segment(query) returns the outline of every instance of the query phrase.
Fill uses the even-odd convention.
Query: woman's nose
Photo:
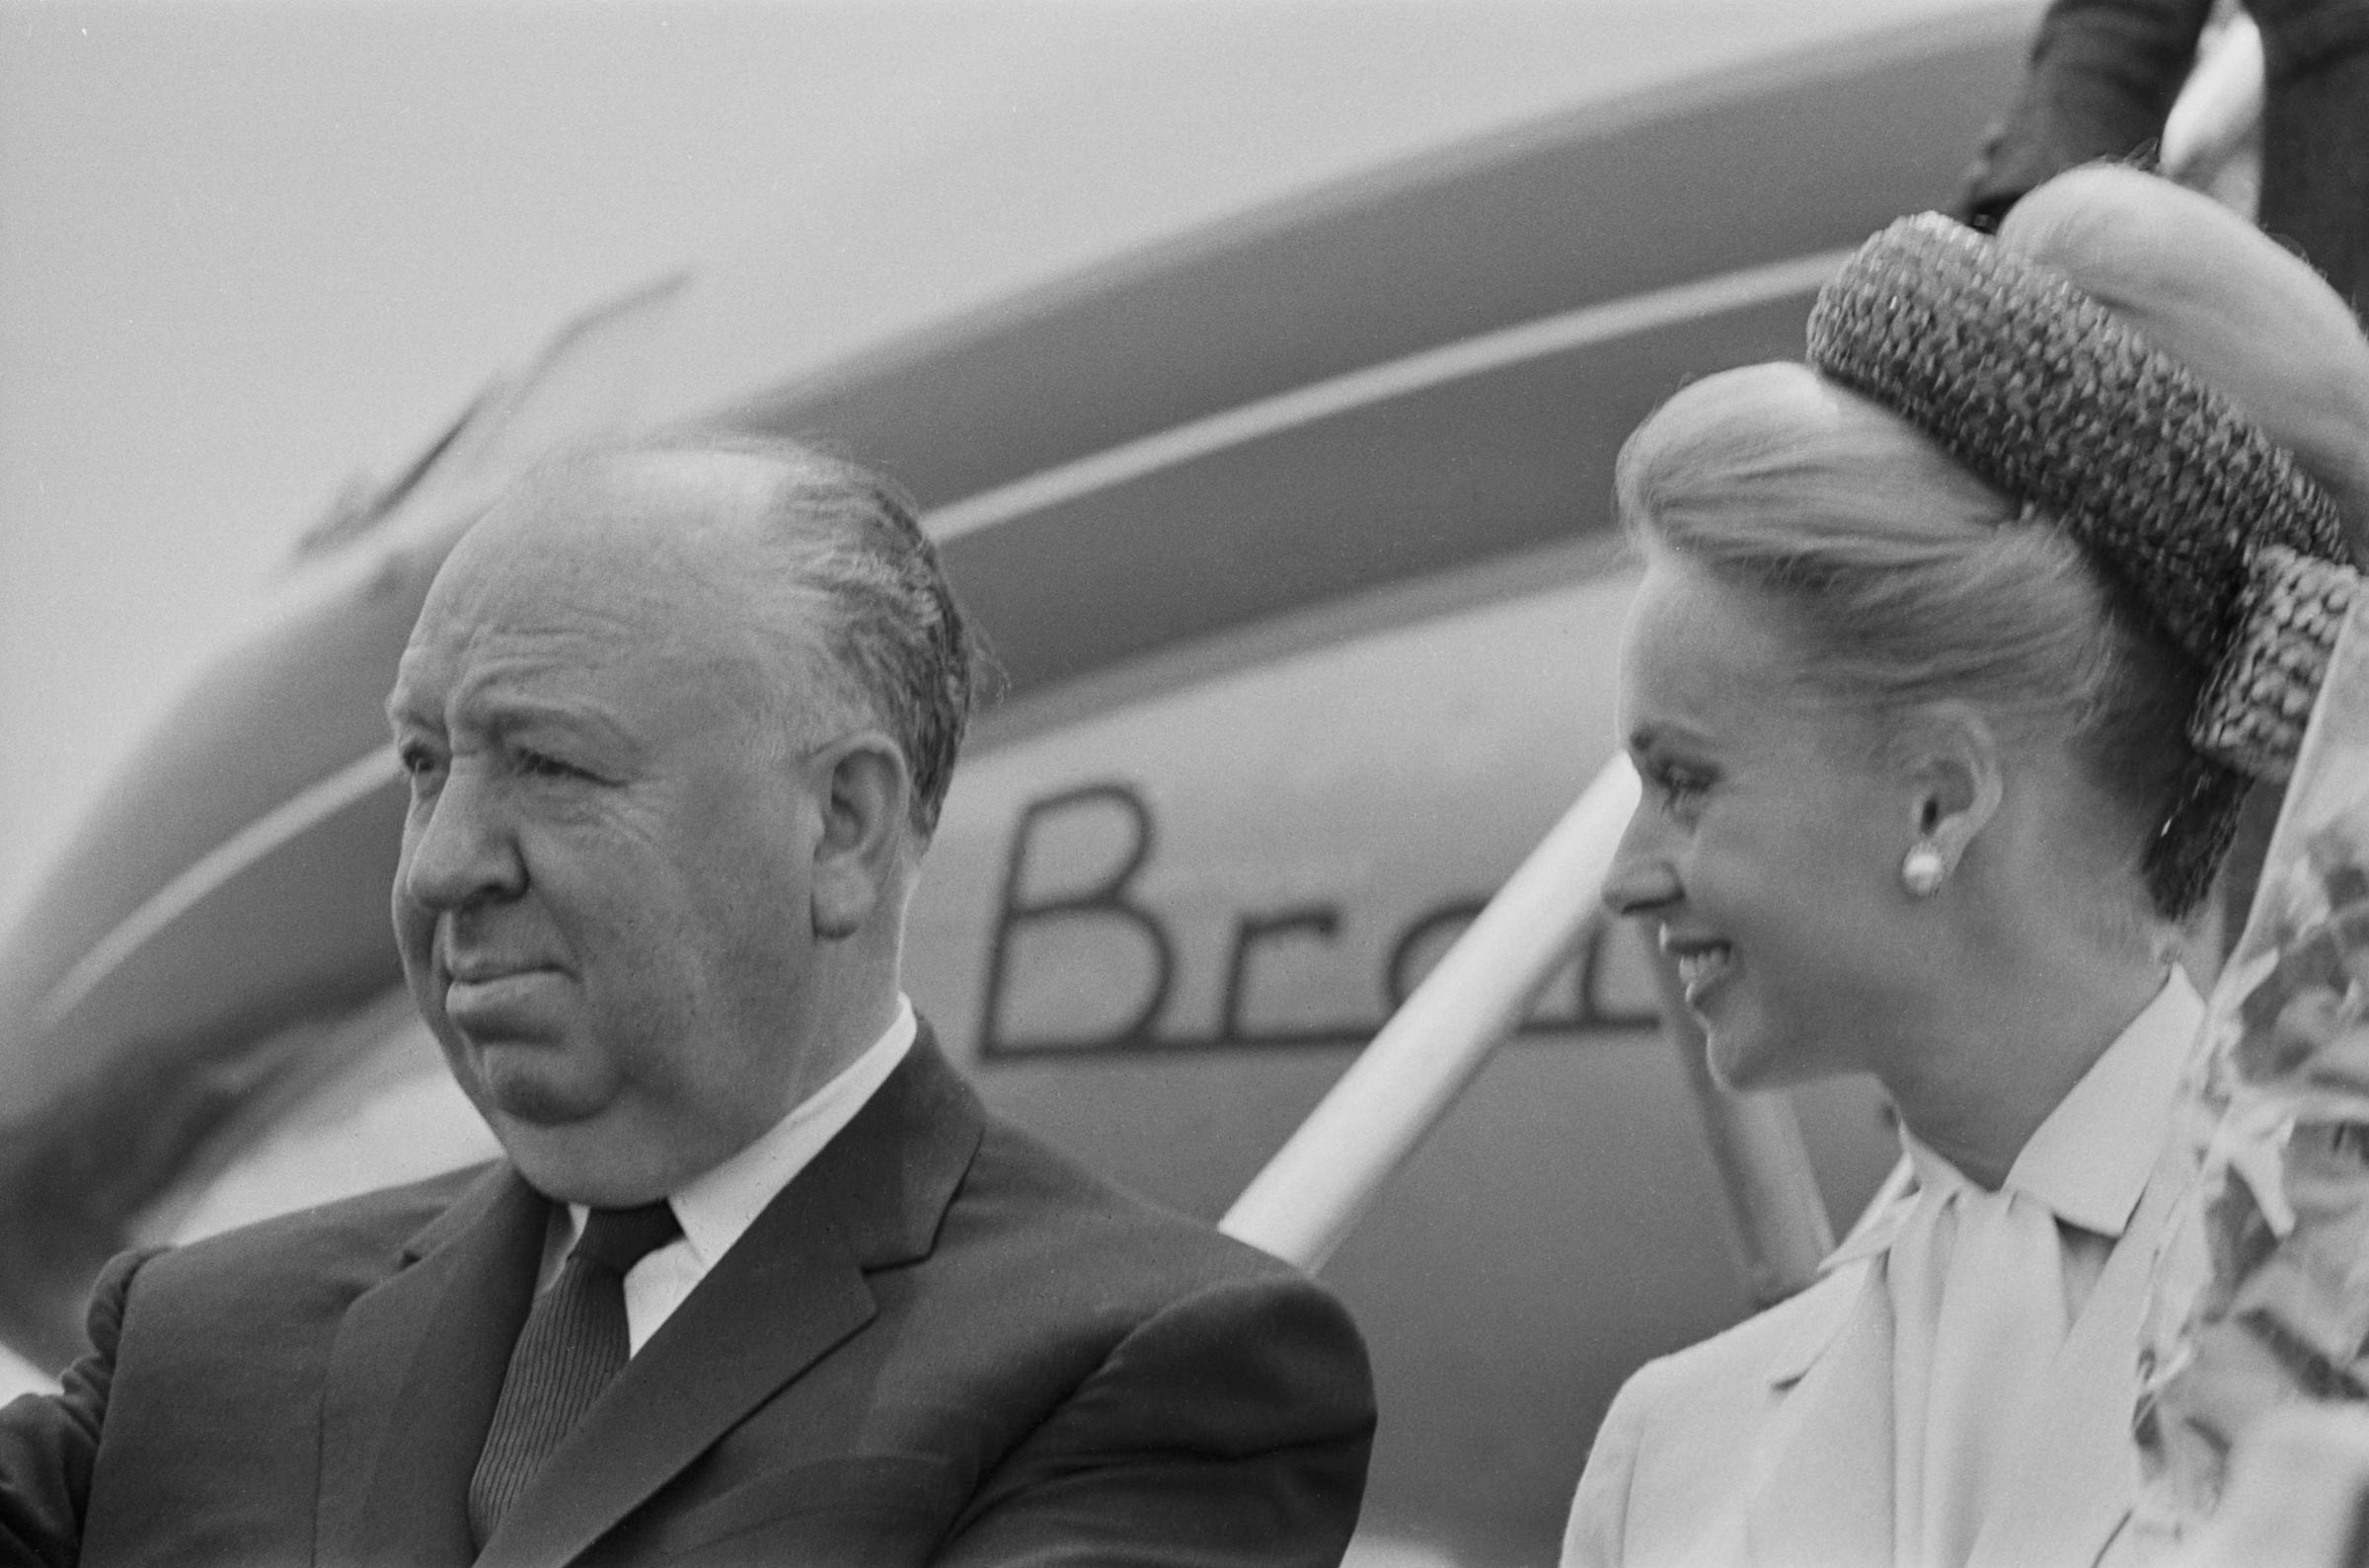
[[[1681,889],[1658,815],[1648,802],[1640,804],[1623,835],[1605,882],[1603,901],[1612,913],[1622,916],[1644,915],[1675,900]]]

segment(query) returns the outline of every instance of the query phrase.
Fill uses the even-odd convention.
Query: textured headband
[[[1937,213],[1899,220],[1867,242],[1820,294],[1808,321],[1809,361],[1824,374],[1901,414],[1991,485],[2061,525],[2209,675],[2187,730],[2195,756],[2179,801],[2149,854],[2148,876],[2159,907],[2182,915],[2202,898],[2230,838],[2248,776],[2277,780],[2287,776],[2351,586],[2335,506],[2281,449],[2217,393],[2062,276]]]

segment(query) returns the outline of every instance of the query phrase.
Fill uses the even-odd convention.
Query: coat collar
[[[575,1558],[755,1409],[871,1319],[877,1308],[864,1272],[926,1256],[984,1129],[979,1103],[925,1034],[866,1107],[766,1209],[590,1408],[487,1541],[478,1568],[544,1568]]]
[[[2028,1564],[2094,1564],[2128,1521],[2141,1477],[2132,1428],[2139,1385],[2139,1333],[2155,1260],[2169,1217],[2193,1174],[2192,1163],[2178,1147],[2165,1149],[2125,1232],[2059,1354],[2048,1399],[2030,1420],[2030,1438],[2004,1489],[2016,1506],[1992,1512],[1977,1538],[1966,1568],[2022,1568]]]
[[[2041,1124],[2016,1157],[2007,1184],[2039,1200],[2059,1219],[2106,1237],[2122,1236],[2152,1177],[2191,1051],[2204,1021],[2205,1006],[2184,973],[2175,967],[2156,994]]]
[[[550,1206],[505,1162],[489,1168],[460,1198],[406,1244],[398,1272],[352,1301],[333,1343],[324,1396],[322,1484],[318,1521],[322,1559],[333,1562],[462,1568],[476,1555],[465,1509],[468,1484],[507,1368],[510,1349],[531,1300]]]
[[[1782,1400],[1751,1474],[1743,1524],[1750,1562],[1776,1565],[1821,1564],[1829,1568],[1890,1568],[1893,1549],[1891,1318],[1879,1269],[1862,1261],[1831,1272],[1800,1299],[1804,1311],[1777,1357]]]
[[[1864,1299],[1872,1285],[1880,1291],[1881,1276],[1872,1254],[1854,1250],[1849,1240],[1821,1267],[1821,1277],[1780,1309],[1791,1313],[1770,1355],[1765,1373],[1771,1385],[1781,1390],[1802,1381],[1857,1313],[1867,1308]],[[1896,1217],[1876,1216],[1886,1237],[1897,1225]]]
[[[975,1091],[950,1067],[926,1021],[904,1061],[843,1134],[818,1157],[812,1168],[829,1193],[833,1213],[858,1265],[868,1270],[913,1262],[928,1254],[955,1191],[969,1167],[985,1127],[985,1114]]]
[[[2014,1163],[2008,1183],[2034,1196],[2062,1220],[2112,1239],[2123,1235],[2154,1172],[2193,1043],[2204,1021],[2204,1005],[2183,971],[2175,968],[2158,991],[2034,1133]],[[1918,1156],[1940,1160],[1902,1128],[1904,1155],[1848,1236],[1821,1264],[1822,1273],[1887,1252],[1921,1186]]]
[[[2074,1174],[2051,1189],[2081,1199],[2077,1223],[2120,1237],[2056,1361],[2056,1376],[2002,1495],[2013,1501],[1987,1518],[1966,1568],[2092,1564],[2102,1555],[2127,1521],[2138,1478],[2131,1427],[2137,1390],[2137,1332],[2162,1230],[2192,1169],[2180,1147],[2165,1140],[2179,1075],[2203,1008],[2184,977],[2175,974],[2052,1119],[2070,1136],[2114,1143],[2106,1157],[2088,1167],[2043,1141],[2035,1164],[2044,1176],[2058,1165]],[[1784,1309],[1792,1314],[1767,1361],[1768,1378],[1782,1402],[1760,1454],[1743,1521],[1752,1561],[1889,1565],[1892,1555],[1892,1327],[1882,1256],[1914,1199],[1914,1183],[1897,1169],[1863,1222],[1826,1262],[1824,1277]],[[2108,1123],[2135,1122],[2135,1136]]]
[[[784,1189],[619,1376],[513,1507],[476,1561],[485,1568],[567,1562],[583,1551],[746,1415],[871,1319],[876,1308],[864,1272],[926,1256],[982,1134],[985,1119],[975,1095],[948,1064],[926,1027],[903,1062],[838,1137]],[[321,1534],[325,1561],[468,1565],[473,1560],[466,1519],[467,1486],[531,1295],[550,1205],[503,1162],[410,1240],[402,1270],[355,1301],[340,1328],[327,1394]]]
[[[1889,1304],[1876,1258],[1843,1261],[1782,1310],[1795,1312],[1767,1363],[1767,1375],[1782,1401],[1756,1458],[1744,1513],[1750,1562],[1889,1565],[1892,1551],[1891,1329]],[[2131,1427],[2137,1389],[2137,1332],[2163,1230],[2193,1170],[2181,1149],[2168,1145],[2159,1157],[2130,1221],[2059,1355],[2058,1376],[2005,1493],[2014,1503],[1989,1517],[1966,1568],[2090,1565],[2102,1556],[2128,1520],[2138,1476]]]

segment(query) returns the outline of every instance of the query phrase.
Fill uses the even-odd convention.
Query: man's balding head
[[[393,905],[408,980],[458,1080],[532,1181],[553,1195],[605,1206],[646,1201],[728,1157],[852,1060],[893,1017],[904,900],[914,859],[935,822],[970,700],[969,642],[933,552],[892,490],[857,469],[797,447],[672,443],[577,453],[544,468],[503,497],[452,552],[428,594],[388,706],[413,794]]]
[[[617,533],[628,546],[652,550],[651,562],[713,591],[718,618],[766,637],[780,660],[782,689],[799,695],[799,721],[826,692],[844,704],[843,718],[865,715],[895,738],[913,776],[912,822],[924,842],[934,832],[976,696],[978,660],[968,625],[910,503],[894,485],[860,466],[791,441],[693,430],[626,446],[594,448],[562,456],[528,476],[512,499],[536,496],[545,504],[518,522],[553,524],[562,534]]]

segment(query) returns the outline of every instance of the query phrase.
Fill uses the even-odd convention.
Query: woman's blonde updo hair
[[[1805,679],[1825,698],[1882,720],[1939,700],[1964,701],[2019,742],[2066,746],[2087,779],[2127,820],[2133,882],[2150,839],[2173,812],[2188,753],[2182,727],[2205,673],[2123,603],[2065,532],[2001,495],[1896,415],[1797,363],[1770,363],[1716,374],[1681,391],[1633,434],[1620,456],[1615,486],[1623,523],[1647,549],[1670,552],[1726,584],[1770,595],[1801,638]]]

